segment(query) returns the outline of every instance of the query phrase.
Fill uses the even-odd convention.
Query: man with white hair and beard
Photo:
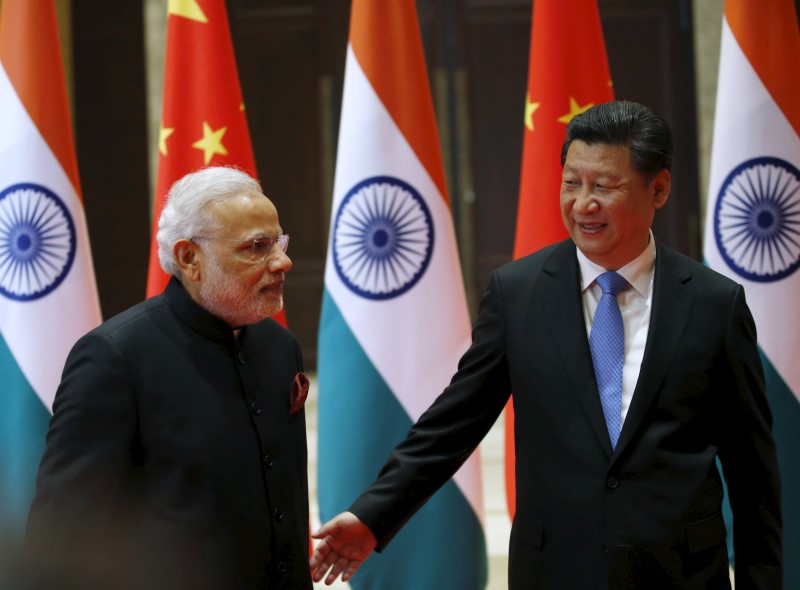
[[[286,254],[289,238],[279,224],[277,210],[253,178],[233,168],[210,167],[184,177],[173,185],[159,221],[158,237],[160,264],[172,277],[164,292],[107,321],[78,341],[68,357],[58,391],[28,525],[28,547],[39,588],[312,589],[308,562],[307,448],[303,404],[308,389],[299,345],[293,335],[269,317],[281,311],[283,282],[292,264]]]

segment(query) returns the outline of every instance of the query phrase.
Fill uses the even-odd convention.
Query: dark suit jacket
[[[687,258],[658,245],[651,322],[639,379],[616,449],[612,451],[597,390],[585,328],[575,247],[569,239],[494,271],[473,332],[473,341],[450,385],[412,429],[407,439],[396,448],[378,479],[351,507],[385,546],[414,511],[461,465],[498,417],[512,391],[515,414],[517,505],[510,541],[509,585],[511,589],[728,588],[728,565],[721,505],[724,490],[715,460],[720,459],[729,488],[734,516],[737,589],[781,587],[781,530],[778,471],[754,324],[741,286]]]
[[[168,589],[311,589],[308,563],[307,451],[304,412],[290,413],[290,385],[303,364],[298,343],[289,332],[271,319],[243,328],[237,343],[230,328],[195,303],[177,280],[172,279],[164,294],[141,303],[90,332],[75,345],[68,358],[57,395],[28,525],[28,545],[38,568],[44,571],[39,584],[45,587]]]

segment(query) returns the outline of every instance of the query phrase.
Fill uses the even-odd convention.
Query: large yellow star
[[[570,104],[570,112],[557,119],[560,123],[568,124],[574,116],[578,115],[584,112],[593,106],[594,106],[594,103],[590,103],[584,106],[580,106],[576,100],[571,96],[569,100]]]
[[[169,0],[167,14],[170,15],[180,16],[188,19],[207,24],[208,20],[203,11],[196,0]]]
[[[203,137],[199,140],[192,144],[193,148],[199,149],[204,151],[204,160],[206,165],[209,163],[215,154],[226,155],[229,153],[222,143],[222,138],[227,131],[227,127],[222,127],[215,131],[211,127],[205,120],[203,123]]]
[[[159,151],[162,155],[167,156],[168,152],[166,141],[171,134],[176,130],[173,128],[164,128],[162,123],[159,130],[159,142],[158,140]]]
[[[533,115],[536,111],[542,104],[537,102],[535,103],[531,102],[529,94],[526,94],[525,115],[525,126],[529,131],[534,131]]]

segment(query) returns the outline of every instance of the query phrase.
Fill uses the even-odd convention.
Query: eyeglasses
[[[289,242],[290,234],[281,234],[273,238],[262,237],[246,240],[200,236],[192,237],[192,241],[200,240],[221,241],[234,242],[242,245],[238,250],[240,252],[248,258],[250,262],[255,263],[263,261],[272,252],[274,244],[277,244],[283,252],[286,252]]]

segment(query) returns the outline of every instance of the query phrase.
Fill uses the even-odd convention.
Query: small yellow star
[[[161,124],[159,131],[159,139],[158,141],[159,151],[162,155],[167,156],[168,152],[166,141],[172,134],[176,130],[173,128],[165,128]]]
[[[584,112],[593,106],[594,106],[594,103],[590,103],[584,106],[580,106],[576,100],[571,96],[569,100],[570,104],[570,112],[557,119],[560,123],[568,124],[574,116],[578,115]]]
[[[533,115],[536,111],[542,104],[538,102],[535,103],[530,101],[530,96],[526,93],[525,116],[525,126],[529,131],[534,131]]]
[[[193,148],[199,149],[204,151],[204,161],[207,166],[215,154],[226,155],[229,153],[222,143],[222,138],[227,131],[227,127],[220,128],[216,131],[212,129],[208,123],[203,121],[203,137],[192,144]]]
[[[196,0],[169,0],[167,10],[168,16],[173,15],[182,17],[202,23],[206,23],[209,21]]]
[[[244,112],[245,110],[245,105],[242,101],[239,108],[241,112]]]

